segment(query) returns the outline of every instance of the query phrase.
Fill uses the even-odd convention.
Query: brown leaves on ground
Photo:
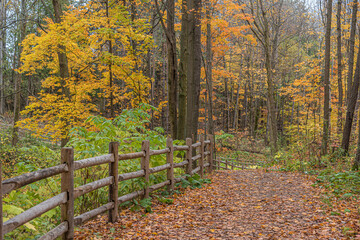
[[[210,176],[213,182],[200,189],[188,190],[182,195],[176,196],[172,205],[164,205],[158,202],[152,207],[153,213],[146,214],[127,210],[121,212],[119,220],[116,224],[107,223],[105,216],[84,225],[75,233],[76,239],[347,239],[343,234],[347,222],[345,214],[331,215],[319,198],[320,190],[311,186],[313,182],[307,177],[296,173],[268,172],[261,170],[247,170],[245,171],[221,171]]]

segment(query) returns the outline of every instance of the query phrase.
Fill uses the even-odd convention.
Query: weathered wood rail
[[[104,212],[108,212],[108,222],[114,222],[117,220],[119,204],[140,197],[148,198],[150,193],[163,187],[167,186],[168,190],[173,190],[176,182],[180,182],[183,177],[175,178],[174,172],[174,168],[186,167],[185,172],[190,175],[198,172],[202,178],[205,170],[211,172],[213,168],[213,139],[210,135],[207,141],[202,135],[199,142],[193,144],[191,138],[186,139],[186,145],[182,146],[174,146],[171,138],[167,139],[167,145],[165,149],[157,150],[150,150],[150,145],[148,140],[142,142],[142,151],[134,153],[120,154],[118,152],[119,143],[113,141],[109,145],[109,154],[77,161],[74,161],[74,150],[71,148],[61,148],[61,164],[56,166],[24,174],[7,180],[1,181],[1,173],[0,176],[0,195],[2,200],[2,196],[34,182],[61,174],[61,193],[48,199],[16,216],[3,223],[2,201],[0,201],[0,240],[4,239],[4,235],[12,231],[37,217],[58,206],[61,208],[61,223],[39,239],[44,240],[50,240],[59,237],[63,239],[73,239],[74,235],[74,227],[82,224],[88,220]],[[109,186],[108,203],[97,208],[77,216],[74,213],[74,200],[79,197],[105,186]],[[109,163],[109,177],[105,178],[74,188],[74,172],[81,169]],[[123,196],[118,196],[118,182],[141,177],[143,177],[145,182],[144,189],[127,194]],[[141,170],[133,172],[119,174],[119,161],[134,159],[141,158]],[[167,180],[149,187],[150,175],[167,169]],[[150,157],[156,155],[160,155],[166,153],[166,164],[150,168]],[[174,163],[174,151],[186,151],[185,160],[179,163]],[[198,154],[193,156],[193,149],[197,149]],[[194,162],[198,167],[193,169]]]
[[[235,168],[246,169],[263,166],[262,165],[265,163],[262,161],[260,161],[253,158],[248,160],[246,160],[238,158],[234,158],[218,157],[219,158],[213,160],[214,164],[214,168],[220,170],[220,169],[227,170],[234,170]]]

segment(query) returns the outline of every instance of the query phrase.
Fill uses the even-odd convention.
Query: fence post
[[[111,142],[109,145],[109,153],[114,155],[114,162],[110,162],[109,167],[109,176],[113,176],[113,182],[114,183],[109,186],[109,202],[113,202],[114,204],[114,208],[109,210],[108,219],[109,222],[113,223],[117,221],[118,211],[118,149],[119,143],[117,142]]]
[[[167,180],[171,181],[170,182],[170,183],[167,188],[168,188],[168,191],[173,191],[174,189],[175,182],[174,179],[174,169],[173,152],[174,154],[173,142],[172,138],[168,138],[166,143],[167,147],[170,151],[166,156],[166,162],[170,164],[170,168],[167,171]]]
[[[208,147],[210,154],[208,156],[208,161],[210,165],[209,166],[209,172],[210,174],[213,170],[214,165],[213,154],[213,135],[209,134],[208,137],[210,141],[210,145],[209,143]]]
[[[204,172],[204,146],[205,148],[204,141],[204,135],[201,135],[200,138],[200,144],[201,142],[200,151],[200,155],[201,155],[199,163],[200,167],[200,177],[203,178]]]
[[[141,160],[141,167],[144,171],[145,175],[144,178],[145,182],[144,193],[144,198],[148,198],[149,196],[149,179],[150,173],[149,169],[150,159],[150,147],[149,140],[144,140],[142,143],[142,151],[143,151],[145,155]]]
[[[232,159],[231,164],[231,170],[234,170],[234,159]]]
[[[73,148],[61,148],[61,164],[67,164],[68,168],[67,172],[61,174],[61,192],[67,192],[68,198],[67,202],[61,205],[61,222],[68,221],[68,231],[62,235],[62,240],[69,239],[74,239],[74,152]]]
[[[186,145],[188,146],[188,150],[186,152],[186,160],[188,161],[187,172],[188,175],[191,175],[192,169],[192,139],[190,138],[186,138]]]
[[[226,164],[225,165],[227,171],[228,169],[228,159],[226,158],[225,160]]]

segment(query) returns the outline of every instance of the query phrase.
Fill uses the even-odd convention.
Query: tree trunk
[[[212,135],[214,135],[214,131],[213,110],[213,99],[212,94],[213,96],[212,72],[212,62],[213,58],[212,49],[212,44],[211,23],[211,17],[212,13],[211,12],[212,8],[211,3],[210,1],[207,1],[206,6],[206,17],[207,21],[206,40],[206,74],[208,98],[208,122],[209,120],[208,129],[208,133]]]
[[[265,42],[265,64],[268,90],[267,91],[267,95],[268,115],[269,113],[268,121],[268,125],[270,144],[272,156],[273,155],[277,152],[277,127],[276,116],[275,95],[275,91],[272,73],[271,48],[270,44],[269,27],[267,21],[265,21],[265,28],[264,32]]]
[[[342,112],[343,96],[342,75],[342,53],[341,49],[342,45],[341,40],[341,16],[342,0],[338,0],[337,15],[337,54],[338,74],[338,90],[339,94],[338,99],[338,120],[337,125],[338,129],[338,133],[340,133],[342,129]]]
[[[238,128],[239,116],[238,118],[239,109],[238,111],[239,106],[239,102],[240,88],[240,83],[238,82],[237,92],[235,102],[234,116],[233,123],[233,128],[235,131],[236,132]],[[244,100],[246,103],[246,100],[244,96]],[[246,87],[245,88],[246,90]]]
[[[228,79],[226,76],[224,80],[225,82],[224,86],[225,88],[225,104],[226,106],[224,110],[225,114],[224,115],[225,119],[224,120],[224,130],[225,132],[229,132],[229,121],[230,115],[229,110],[230,106],[229,108],[230,101],[229,100],[228,81]],[[224,69],[226,68],[225,63],[225,59],[224,62]]]
[[[58,57],[59,65],[59,73],[61,80],[61,84],[62,92],[63,92],[65,96],[69,101],[71,100],[70,93],[69,89],[66,86],[66,82],[69,77],[68,60],[67,58],[65,46],[60,45],[59,47],[60,51],[57,53]],[[62,9],[62,5],[61,0],[52,0],[54,10],[54,14],[55,22],[57,23],[61,23],[61,18],[63,14]],[[67,143],[69,139],[68,138],[67,134],[71,127],[68,123],[64,123],[67,127],[67,129],[64,129],[64,135],[61,140],[61,147],[64,147]]]
[[[356,156],[354,160],[353,166],[352,167],[354,171],[358,171],[360,167],[360,116],[358,122],[359,120],[358,126],[359,124],[358,131],[358,140],[357,147]]]
[[[179,111],[178,126],[178,139],[182,139],[185,140],[186,136],[186,129],[187,97],[188,93],[187,89],[188,77],[188,70],[189,48],[189,44],[188,40],[189,36],[189,17],[187,9],[187,0],[183,0],[182,3],[182,20],[181,25],[180,52],[179,75],[179,108],[178,106]]]
[[[4,82],[4,76],[5,66],[4,55],[5,43],[5,39],[6,13],[5,0],[1,0],[0,5],[0,115],[3,115],[5,112],[5,100],[4,95],[5,97],[4,90],[5,85]]]
[[[354,59],[354,55],[355,51],[354,52],[355,44],[356,24],[357,20],[357,16],[358,6],[357,4],[358,0],[354,0],[353,2],[353,6],[351,22],[351,26],[349,42],[348,56],[348,66],[347,85],[347,96],[346,94],[347,100],[346,99],[347,104],[350,98],[353,74]]]
[[[164,31],[167,31],[167,40],[168,62],[168,96],[169,110],[170,126],[171,134],[173,139],[177,139],[177,93],[178,93],[177,67],[176,43],[174,24],[175,12],[175,4],[174,0],[167,0],[167,29]]]
[[[153,106],[155,106],[154,97],[154,90],[156,74],[155,75],[156,66],[154,50],[153,48],[152,50],[148,52],[148,71],[147,75],[149,78],[151,82],[150,95],[150,104]],[[151,116],[150,129],[153,130],[155,126],[154,127],[155,120],[154,115],[154,111],[155,110],[151,109]],[[154,28],[155,26],[155,21],[156,15],[154,14],[152,14],[151,23],[151,27]],[[152,35],[155,39],[155,33],[154,33]]]
[[[167,87],[167,60],[165,55],[163,56],[164,62],[163,60],[162,78],[162,99],[164,99],[164,101],[167,97],[168,88]],[[169,124],[168,119],[169,121],[168,114],[166,114],[170,111],[167,109],[163,109],[163,118],[162,123],[166,133],[167,135],[169,132]],[[164,50],[163,51],[164,55],[167,51],[167,46],[165,42],[163,45]],[[167,108],[169,107],[168,105]]]
[[[189,18],[189,25],[190,29],[189,36],[189,53],[187,87],[188,91],[187,101],[186,128],[186,137],[193,137],[194,142],[197,138],[198,121],[199,113],[199,103],[200,87],[201,65],[201,4],[201,0],[188,0]]]
[[[109,76],[109,82],[110,100],[110,118],[115,118],[114,100],[113,91],[113,79],[112,64],[112,60],[110,60],[108,64]],[[106,15],[107,20],[108,28],[110,27],[109,4],[109,0],[105,1]],[[108,50],[109,56],[110,54],[110,58],[112,58],[113,52],[113,48],[111,39],[109,39],[108,41],[107,39]],[[111,37],[109,34],[109,38]]]
[[[326,25],[325,42],[325,57],[324,80],[324,110],[323,129],[323,133],[321,151],[321,155],[323,155],[327,154],[328,143],[329,139],[330,131],[330,79],[330,46],[331,30],[332,8],[332,0],[328,0],[327,5]]]
[[[16,146],[17,143],[19,139],[18,134],[18,129],[17,122],[18,122],[20,118],[21,98],[21,90],[22,74],[21,74],[17,72],[15,74],[15,83],[14,90],[15,88],[14,101],[14,113],[13,124],[14,122],[12,133],[12,146]],[[26,4],[25,0],[21,0],[21,14],[22,18],[20,22],[20,36],[18,40],[19,46],[17,58],[17,68],[19,68],[21,64],[21,62],[20,58],[22,50],[22,46],[20,44],[24,39],[25,38],[26,28],[27,19]]]
[[[167,27],[163,21],[163,17],[161,14],[159,5],[157,0],[155,0],[155,4],[166,38],[167,59],[167,63],[168,89],[167,95],[168,99],[168,105],[170,125],[170,129],[171,135],[173,139],[177,139],[177,96],[178,92],[177,67],[176,42],[174,24],[175,8],[175,4],[174,0],[167,0]]]
[[[242,124],[241,126],[243,130],[246,130],[246,127],[248,120],[249,105],[252,103],[249,104],[248,99],[248,85],[246,81],[244,85],[244,88],[245,86],[244,93],[243,105],[244,111],[244,115],[242,119]],[[240,88],[237,89],[240,90]],[[237,127],[236,129],[238,129]]]
[[[245,83],[248,87],[244,97],[247,99],[248,105],[247,109],[249,113],[245,115],[249,115],[248,119],[243,126],[245,130],[248,126],[250,136],[255,136],[255,125],[257,106],[257,100],[254,96],[254,73],[252,70],[250,74],[249,69],[253,67],[253,55],[252,51],[249,51],[249,57],[246,58],[247,66],[246,74],[247,80]]]
[[[341,147],[346,151],[344,152],[348,152],[349,148],[349,144],[351,133],[355,109],[358,96],[358,92],[360,80],[360,51],[358,51],[358,53],[356,67],[354,78],[354,80],[350,88],[349,86],[349,89],[351,89],[347,104],[347,109],[345,122],[342,140]],[[359,46],[360,48],[360,44],[359,42]]]

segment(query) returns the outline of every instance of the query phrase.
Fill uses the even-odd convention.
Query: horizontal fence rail
[[[40,180],[48,178],[59,174],[68,171],[68,168],[66,164],[63,164],[45,169],[44,169],[33,172],[28,173],[9,179],[6,180],[2,182],[2,194],[4,195],[9,193],[12,191],[22,187]]]
[[[245,160],[247,159],[234,158],[218,157],[217,159],[213,159],[214,164],[215,164],[214,168],[220,170],[220,169],[227,170],[234,170],[235,168],[246,169],[257,168],[263,166],[265,162],[263,161],[257,160],[253,158],[251,159]]]
[[[60,165],[24,174],[7,180],[1,181],[1,164],[0,167],[0,190],[1,200],[3,196],[22,187],[40,180],[59,175],[61,175],[61,193],[42,202],[3,223],[2,200],[0,203],[0,210],[1,214],[0,221],[0,240],[3,240],[5,234],[10,232],[52,209],[58,206],[61,208],[61,223],[40,238],[42,240],[51,240],[60,237],[63,239],[73,239],[74,235],[74,227],[80,225],[98,215],[103,213],[108,212],[108,222],[117,222],[118,208],[121,203],[140,197],[147,198],[150,193],[166,186],[169,191],[174,190],[174,184],[185,178],[184,176],[175,178],[174,171],[175,168],[185,168],[185,173],[189,175],[197,173],[202,177],[205,171],[211,172],[214,167],[213,158],[213,149],[214,145],[212,136],[208,136],[206,141],[204,136],[200,136],[200,141],[193,144],[191,138],[186,138],[186,145],[182,146],[174,146],[172,139],[168,138],[166,144],[166,148],[158,150],[150,150],[150,144],[148,140],[142,141],[142,151],[134,153],[118,154],[119,143],[113,141],[109,145],[109,154],[101,156],[74,161],[74,150],[71,148],[61,148],[61,161]],[[74,208],[74,200],[79,197],[106,186],[109,186],[109,202],[97,208],[75,217]],[[75,188],[74,183],[74,172],[80,169],[82,169],[104,164],[109,164],[109,176]],[[140,177],[144,178],[144,189],[136,191],[122,196],[118,196],[118,186],[119,182]],[[132,172],[119,174],[119,161],[122,161],[141,158],[141,170]],[[167,170],[167,177],[166,181],[149,186],[150,179],[150,175]],[[166,154],[166,164],[150,168],[150,162],[151,156],[160,155]],[[185,160],[179,163],[174,163],[174,151],[185,151]],[[194,150],[197,150],[197,154],[193,155]],[[193,166],[198,166],[194,169],[193,170]]]

